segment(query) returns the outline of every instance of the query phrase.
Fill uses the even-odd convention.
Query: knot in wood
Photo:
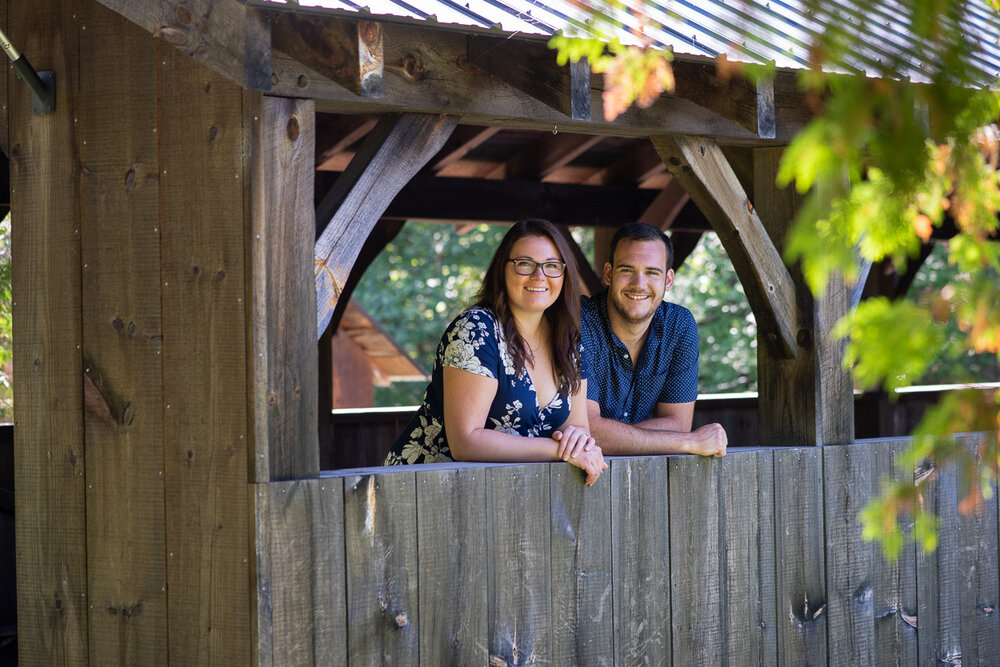
[[[401,628],[405,627],[408,623],[408,617],[406,611],[399,611],[395,616],[395,622],[397,627]]]
[[[286,128],[286,132],[289,140],[293,142],[297,140],[300,134],[299,123],[296,117],[292,116],[289,120]]]
[[[412,54],[407,54],[403,61],[403,73],[405,77],[413,81],[423,80],[425,71],[422,64],[420,57]]]
[[[805,348],[811,345],[812,337],[812,333],[807,329],[803,328],[798,330],[796,337],[796,340],[799,346]]]

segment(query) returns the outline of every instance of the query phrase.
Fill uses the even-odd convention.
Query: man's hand
[[[724,429],[719,423],[705,424],[690,432],[690,453],[705,456],[721,457],[725,455],[728,439]]]

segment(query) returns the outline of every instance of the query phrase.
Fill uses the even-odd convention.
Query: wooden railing
[[[962,517],[957,511],[960,484],[954,470],[919,486],[920,502],[942,517],[938,551],[927,555],[907,545],[898,561],[886,562],[873,544],[863,541],[856,515],[878,489],[880,477],[898,474],[893,463],[906,441],[882,441],[830,447],[737,450],[718,460],[690,457],[615,458],[595,486],[585,488],[579,471],[565,464],[493,465],[459,464],[339,471],[315,480],[275,483],[256,488],[260,661],[276,664],[509,665],[718,665],[1000,664],[997,499],[992,498],[983,514]]]

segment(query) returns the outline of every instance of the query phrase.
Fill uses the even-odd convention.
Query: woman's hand
[[[551,437],[557,442],[557,456],[564,461],[568,462],[571,458],[591,449],[595,444],[595,440],[586,429],[578,425],[572,424],[566,424],[563,428],[554,432]]]
[[[588,486],[593,485],[599,477],[602,471],[608,468],[608,464],[604,459],[603,454],[599,446],[595,445],[591,445],[590,447],[582,451],[568,460],[568,463],[577,467],[584,471],[587,476],[585,483]]]

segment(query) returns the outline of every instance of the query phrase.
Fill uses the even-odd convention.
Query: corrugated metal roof
[[[801,0],[647,0],[645,6],[650,23],[644,32],[658,48],[669,48],[677,55],[712,58],[722,55],[741,62],[772,63],[780,69],[801,69],[807,66],[812,33],[827,30],[834,15],[863,31],[862,50],[856,52],[848,67],[877,74],[879,64],[901,56],[906,64],[900,74],[921,80],[927,66],[913,48],[902,18],[910,11],[909,3],[886,0],[875,2],[835,0],[823,4],[823,16],[811,16]],[[504,35],[545,38],[560,30],[573,35],[588,35],[584,12],[572,0],[297,0],[246,0],[253,6],[366,17],[382,21],[424,22],[445,28]],[[967,2],[962,22],[974,51],[973,63],[983,74],[984,83],[1000,76],[1000,27],[983,2]],[[640,27],[639,17],[621,10],[609,14],[621,24],[613,33],[624,43],[638,43],[631,31]]]

